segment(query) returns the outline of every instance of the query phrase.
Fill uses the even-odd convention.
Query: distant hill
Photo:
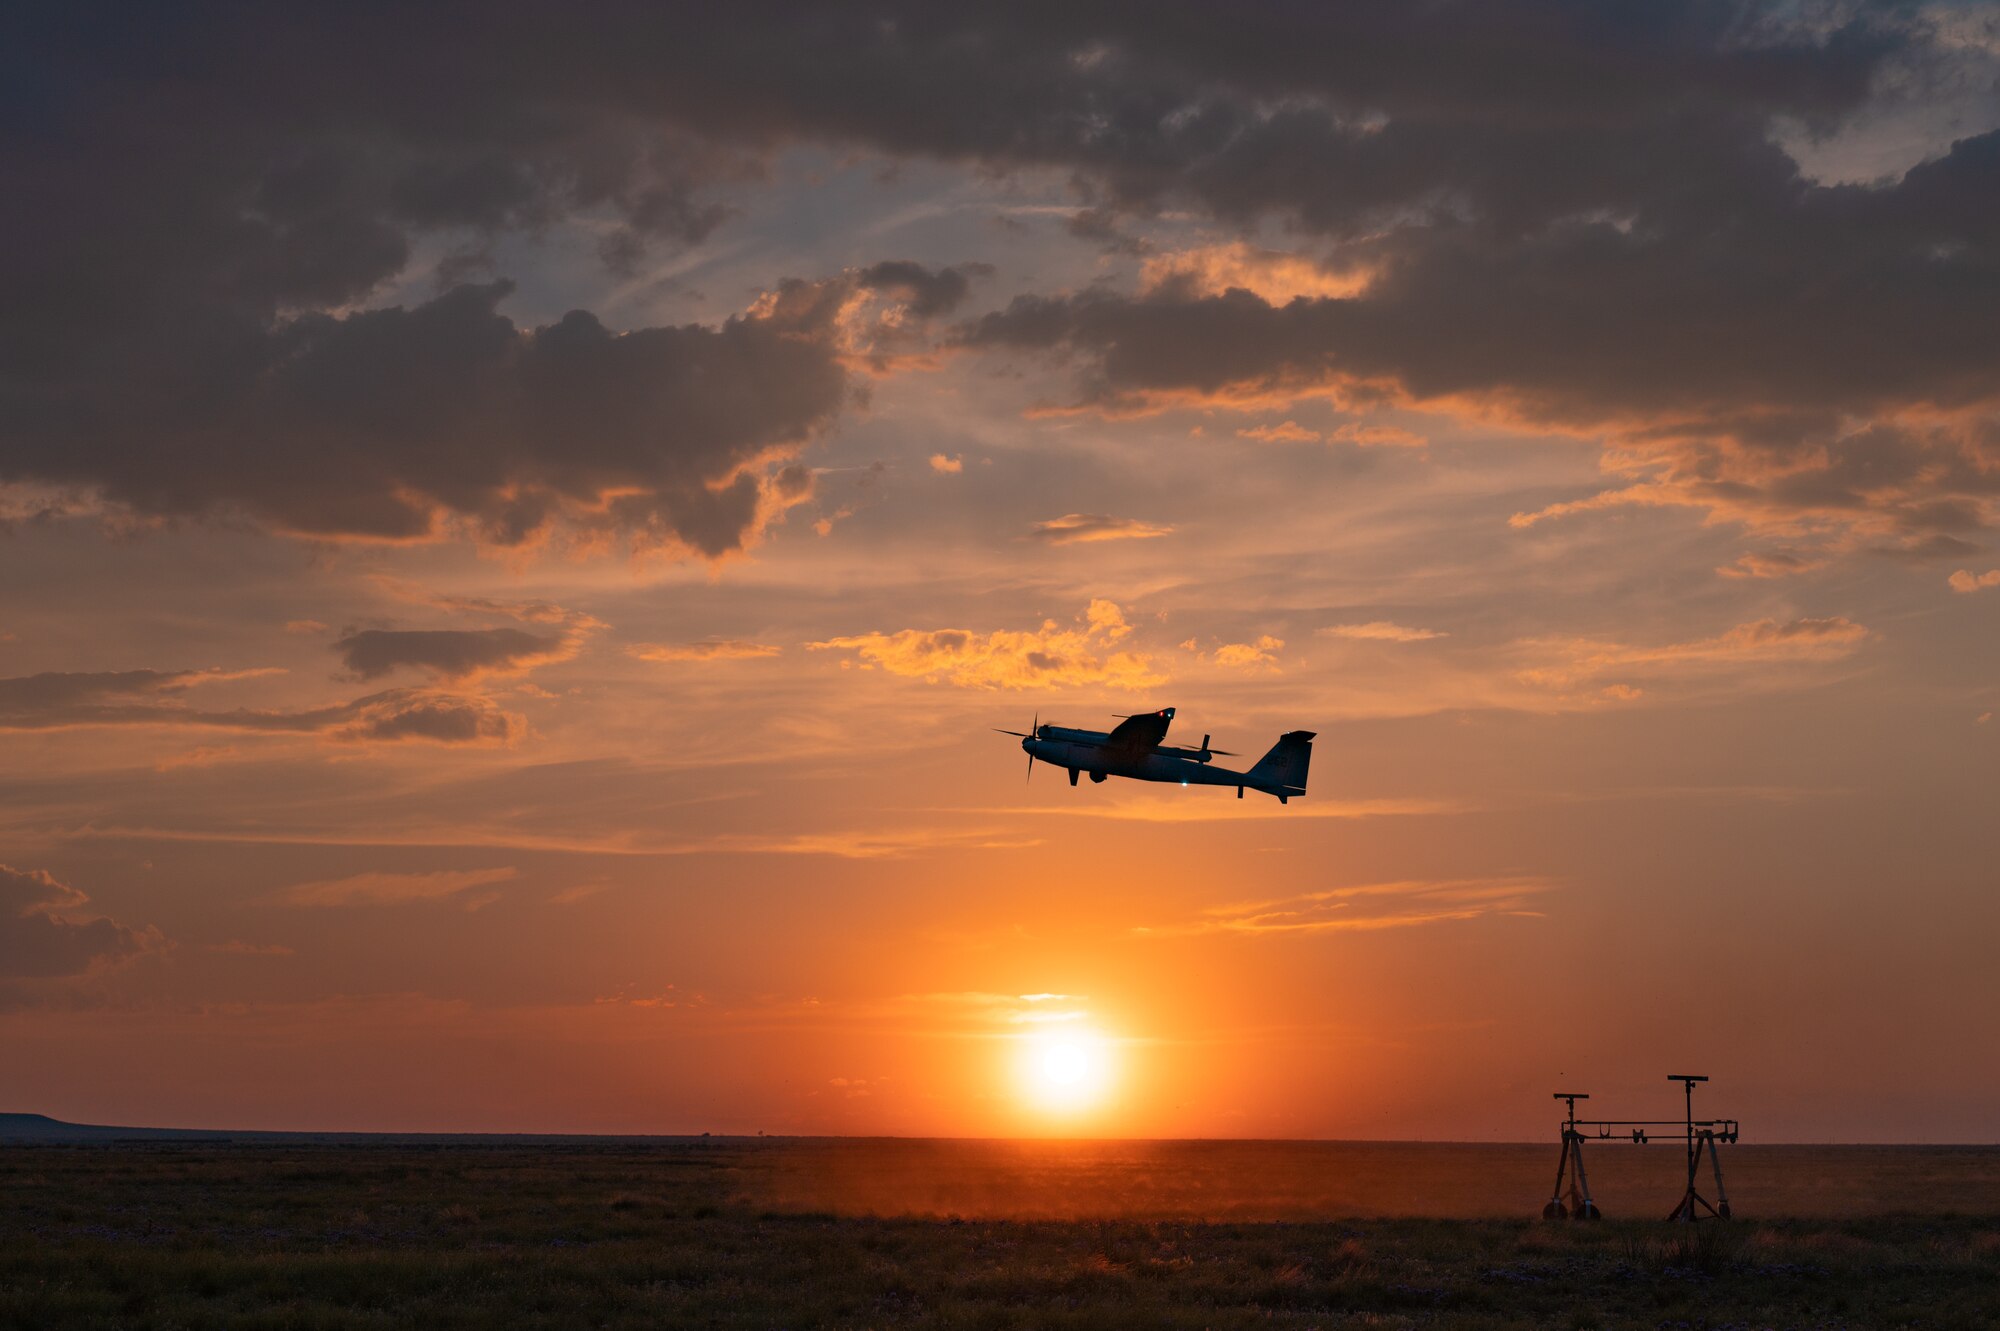
[[[768,1139],[701,1135],[623,1135],[505,1133],[393,1133],[155,1128],[72,1123],[35,1113],[0,1113],[0,1144],[151,1142],[199,1142],[261,1144],[316,1144],[531,1145],[593,1144],[652,1145],[748,1144]]]
[[[45,1115],[28,1113],[0,1113],[0,1141],[23,1142],[80,1142],[134,1140],[200,1140],[225,1141],[241,1134],[195,1129],[170,1129],[78,1124],[55,1119]]]

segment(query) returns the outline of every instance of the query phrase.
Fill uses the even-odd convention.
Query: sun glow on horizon
[[[1097,1031],[1070,1028],[1035,1032],[1022,1038],[1014,1066],[1019,1094],[1027,1105],[1042,1114],[1071,1116],[1099,1108],[1109,1096],[1116,1074],[1113,1043]]]

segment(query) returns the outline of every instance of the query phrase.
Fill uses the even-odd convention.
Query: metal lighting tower
[[[1694,1083],[1708,1081],[1707,1076],[1676,1074],[1668,1078],[1684,1085],[1684,1118],[1679,1124],[1669,1120],[1579,1120],[1576,1114],[1576,1101],[1591,1098],[1585,1093],[1554,1092],[1553,1098],[1566,1102],[1568,1115],[1561,1126],[1562,1152],[1551,1198],[1542,1211],[1545,1219],[1599,1220],[1602,1214],[1590,1196],[1581,1147],[1586,1137],[1608,1140],[1627,1137],[1635,1144],[1647,1144],[1650,1131],[1680,1126],[1684,1133],[1687,1167],[1685,1191],[1669,1220],[1694,1222],[1702,1217],[1702,1212],[1719,1219],[1729,1219],[1731,1212],[1723,1184],[1717,1144],[1737,1142],[1740,1128],[1735,1119],[1695,1120],[1692,1115],[1692,1091]],[[1696,1188],[1702,1155],[1706,1154],[1713,1172],[1717,1201],[1712,1205]],[[1567,1194],[1563,1191],[1566,1177],[1570,1183]]]

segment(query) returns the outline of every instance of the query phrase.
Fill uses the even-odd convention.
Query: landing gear
[[[1075,768],[1068,769],[1069,784],[1073,787],[1077,786],[1079,774],[1079,769]]]
[[[1100,771],[1091,771],[1089,775],[1092,782],[1100,784],[1104,782],[1107,778],[1107,774]]]
[[[1244,787],[1240,785],[1237,789],[1237,798],[1240,800],[1244,798]]]

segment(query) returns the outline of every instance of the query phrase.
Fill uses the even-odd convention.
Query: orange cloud
[[[1132,632],[1117,604],[1101,599],[1090,602],[1079,625],[1065,626],[1048,619],[1037,630],[980,632],[965,629],[905,630],[890,634],[873,632],[810,643],[810,650],[853,651],[864,669],[877,667],[891,674],[979,689],[1022,689],[1099,685],[1134,690],[1154,687],[1167,681],[1148,657],[1131,652],[1105,650]]]
[[[1327,436],[1329,440],[1352,443],[1360,446],[1423,447],[1429,442],[1426,438],[1411,431],[1394,426],[1348,423],[1338,427]]]
[[[1971,593],[1989,587],[2000,586],[2000,569],[1991,570],[1983,574],[1976,575],[1968,570],[1961,569],[1951,574],[1948,580],[1949,586],[1957,593]]]
[[[1034,524],[1029,535],[1053,545],[1097,542],[1128,539],[1149,539],[1168,535],[1175,529],[1170,526],[1147,523],[1139,520],[1100,514],[1071,513],[1058,518]]]
[[[1215,656],[1216,663],[1231,666],[1249,666],[1261,663],[1275,664],[1275,653],[1284,648],[1284,640],[1267,634],[1261,636],[1253,643],[1229,643],[1218,647]]]
[[[933,453],[929,459],[929,466],[934,472],[942,474],[960,474],[963,470],[963,462],[962,457],[951,457],[941,453]]]
[[[655,662],[702,662],[730,660],[764,659],[779,655],[782,649],[776,646],[732,639],[705,639],[697,642],[681,644],[639,643],[626,648],[627,654],[638,659]]]
[[[1110,641],[1116,641],[1129,635],[1132,630],[1121,609],[1116,603],[1106,599],[1094,598],[1086,607],[1085,618],[1092,630],[1102,634]]]
[[[1400,427],[1352,422],[1343,424],[1324,434],[1308,429],[1289,418],[1276,425],[1266,425],[1237,431],[1238,436],[1264,442],[1340,442],[1363,446],[1424,447],[1429,441],[1422,436]]]
[[[1365,291],[1373,277],[1372,270],[1359,266],[1332,268],[1304,255],[1264,249],[1240,241],[1162,254],[1147,260],[1142,266],[1139,280],[1146,289],[1175,288],[1189,295],[1212,296],[1233,288],[1250,291],[1271,305],[1281,305],[1295,298],[1353,297]]]
[[[1265,425],[1236,431],[1238,436],[1263,442],[1319,442],[1322,437],[1320,433],[1299,425],[1296,421],[1288,419],[1276,425]]]

